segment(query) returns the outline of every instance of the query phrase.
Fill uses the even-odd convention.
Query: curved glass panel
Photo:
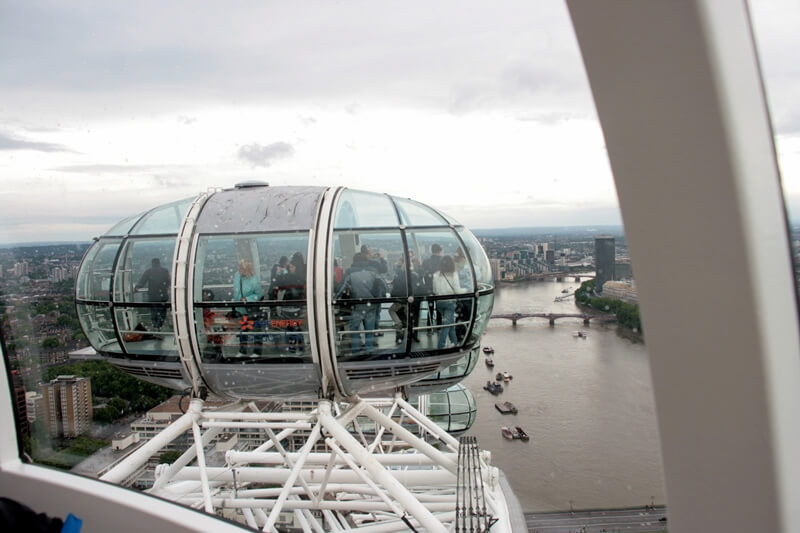
[[[466,247],[471,261],[474,268],[475,276],[478,281],[478,290],[486,290],[494,287],[493,275],[489,261],[485,251],[471,231],[464,228],[459,228],[458,232]]]
[[[447,221],[442,218],[436,211],[429,207],[412,200],[393,197],[395,203],[400,214],[401,223],[407,226],[439,226],[446,225]]]
[[[336,270],[332,278],[337,351],[339,360],[356,360],[405,352],[407,347],[408,295],[405,272],[403,268],[404,247],[400,231],[354,231],[346,230],[334,232],[333,250],[334,260],[341,269],[341,277],[338,284]]]
[[[141,235],[150,234],[177,234],[185,215],[195,198],[191,198],[161,206],[156,208],[147,213],[131,230],[131,234]]]
[[[445,379],[449,379],[462,378],[468,375],[476,366],[479,355],[479,349],[475,348],[455,363],[446,368],[440,372],[440,378]]]
[[[414,304],[421,306],[418,313],[419,321],[416,330],[414,350],[421,351],[462,345],[472,313],[472,298],[442,298],[453,294],[466,294],[474,292],[471,271],[465,261],[465,253],[453,231],[448,228],[429,230],[406,231],[409,254],[421,259],[417,268],[420,282]],[[422,340],[423,336],[429,340]]]
[[[195,264],[194,302],[198,337],[203,360],[209,362],[232,363],[286,363],[311,361],[306,299],[308,232],[293,232],[262,235],[228,236],[207,236],[199,238]]]
[[[477,300],[477,309],[474,323],[470,338],[470,343],[478,343],[490,319],[494,301],[494,293],[480,295]]]
[[[479,358],[480,352],[478,347],[475,348],[451,365],[445,368],[439,372],[411,385],[411,391],[420,390],[434,390],[438,383],[440,388],[463,379],[473,371]]]
[[[89,341],[93,347],[99,351],[121,352],[116,338],[112,320],[110,308],[105,305],[98,305],[78,303],[77,308],[79,321]]]
[[[399,224],[394,206],[387,195],[347,189],[342,192],[338,200],[334,228],[356,228],[377,227],[398,226]]]
[[[145,307],[125,307],[115,306],[114,311],[116,320],[116,324],[126,352],[130,354],[153,357],[166,360],[177,360],[177,349],[172,320],[169,314],[169,304],[162,304],[161,306]],[[118,351],[116,341],[110,349]]]
[[[131,238],[126,241],[119,256],[114,277],[114,302],[134,302],[138,303],[153,302],[163,303],[169,301],[170,272],[169,268],[172,261],[176,240],[172,237],[158,239],[148,238]]]
[[[434,422],[447,432],[463,432],[470,428],[475,419],[477,408],[475,400],[471,392],[460,384],[455,384],[444,391],[428,394],[427,413]]]
[[[446,219],[446,220],[450,225],[457,226],[463,226],[460,223],[446,213],[440,210],[437,210],[437,213]]]
[[[101,239],[94,243],[87,253],[81,265],[76,286],[76,296],[80,300],[111,301],[111,287],[112,269],[121,241],[116,239]]]
[[[123,236],[128,234],[130,230],[142,216],[145,213],[140,213],[133,216],[127,218],[123,220],[115,225],[103,235],[107,236]]]

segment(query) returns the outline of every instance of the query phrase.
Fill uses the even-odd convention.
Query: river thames
[[[483,353],[474,371],[463,383],[473,392],[478,406],[477,420],[468,434],[477,437],[479,446],[492,452],[492,463],[504,471],[525,512],[555,510],[639,506],[664,503],[662,462],[646,345],[618,333],[616,325],[584,325],[581,319],[559,319],[552,328],[544,318],[527,318],[519,321],[515,329],[507,319],[492,319],[485,330],[482,345],[494,347],[495,369],[486,368]],[[571,298],[563,302],[553,302],[563,289],[575,289],[580,285],[571,280],[563,282],[542,281],[498,285],[493,313],[579,312]],[[514,377],[496,398],[482,388],[498,371],[509,371]],[[530,436],[530,442],[504,440],[500,431],[501,425],[520,425]],[[512,401],[519,409],[518,415],[502,415],[493,406],[498,401]],[[589,333],[586,339],[573,336],[578,329]]]

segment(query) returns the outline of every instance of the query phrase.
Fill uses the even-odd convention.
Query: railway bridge
[[[494,314],[489,318],[496,319],[507,319],[512,321],[512,326],[516,327],[518,320],[524,318],[543,318],[548,319],[550,326],[554,326],[556,320],[564,318],[578,318],[582,320],[584,324],[588,326],[592,322],[609,323],[616,322],[617,318],[614,314],[598,313],[588,314],[590,313],[543,313],[522,313],[500,314]]]

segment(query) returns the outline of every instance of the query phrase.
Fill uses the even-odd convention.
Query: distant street
[[[652,510],[638,508],[615,510],[602,510],[590,511],[527,513],[525,515],[528,531],[530,533],[603,533],[607,532],[644,533],[667,532],[666,511],[665,507],[656,507]]]

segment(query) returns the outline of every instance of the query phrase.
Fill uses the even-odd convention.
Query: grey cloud
[[[504,106],[509,92],[531,84],[530,68],[501,80],[506,62],[523,63],[534,53],[548,53],[555,70],[581,69],[578,53],[563,60],[563,50],[554,50],[541,35],[570,29],[565,7],[557,3],[510,2],[501,8],[475,0],[442,2],[436,8],[394,0],[379,4],[314,2],[308,3],[258,3],[245,10],[230,9],[227,5],[179,0],[168,3],[107,3],[78,0],[66,5],[39,0],[10,3],[0,19],[0,82],[14,97],[23,99],[34,89],[49,94],[53,106],[97,113],[129,113],[139,108],[151,111],[221,100],[240,103],[289,100],[334,103],[352,113],[359,110],[346,104],[357,101],[368,107],[380,103],[444,107],[452,85],[469,85],[477,78],[489,92],[478,100],[462,99],[451,107],[459,112],[475,106]]]
[[[86,165],[71,165],[52,168],[56,171],[95,174],[124,173],[135,172],[133,173],[152,171],[155,167],[147,165],[131,165],[109,164],[90,164]]]
[[[255,166],[269,167],[274,160],[284,158],[291,157],[295,151],[291,144],[284,142],[276,142],[268,145],[260,145],[255,143],[241,147],[238,152],[238,157],[243,160]]]
[[[13,136],[8,134],[0,133],[0,151],[5,150],[30,150],[44,152],[72,152],[74,151],[65,146],[58,144],[42,142],[30,141]]]

